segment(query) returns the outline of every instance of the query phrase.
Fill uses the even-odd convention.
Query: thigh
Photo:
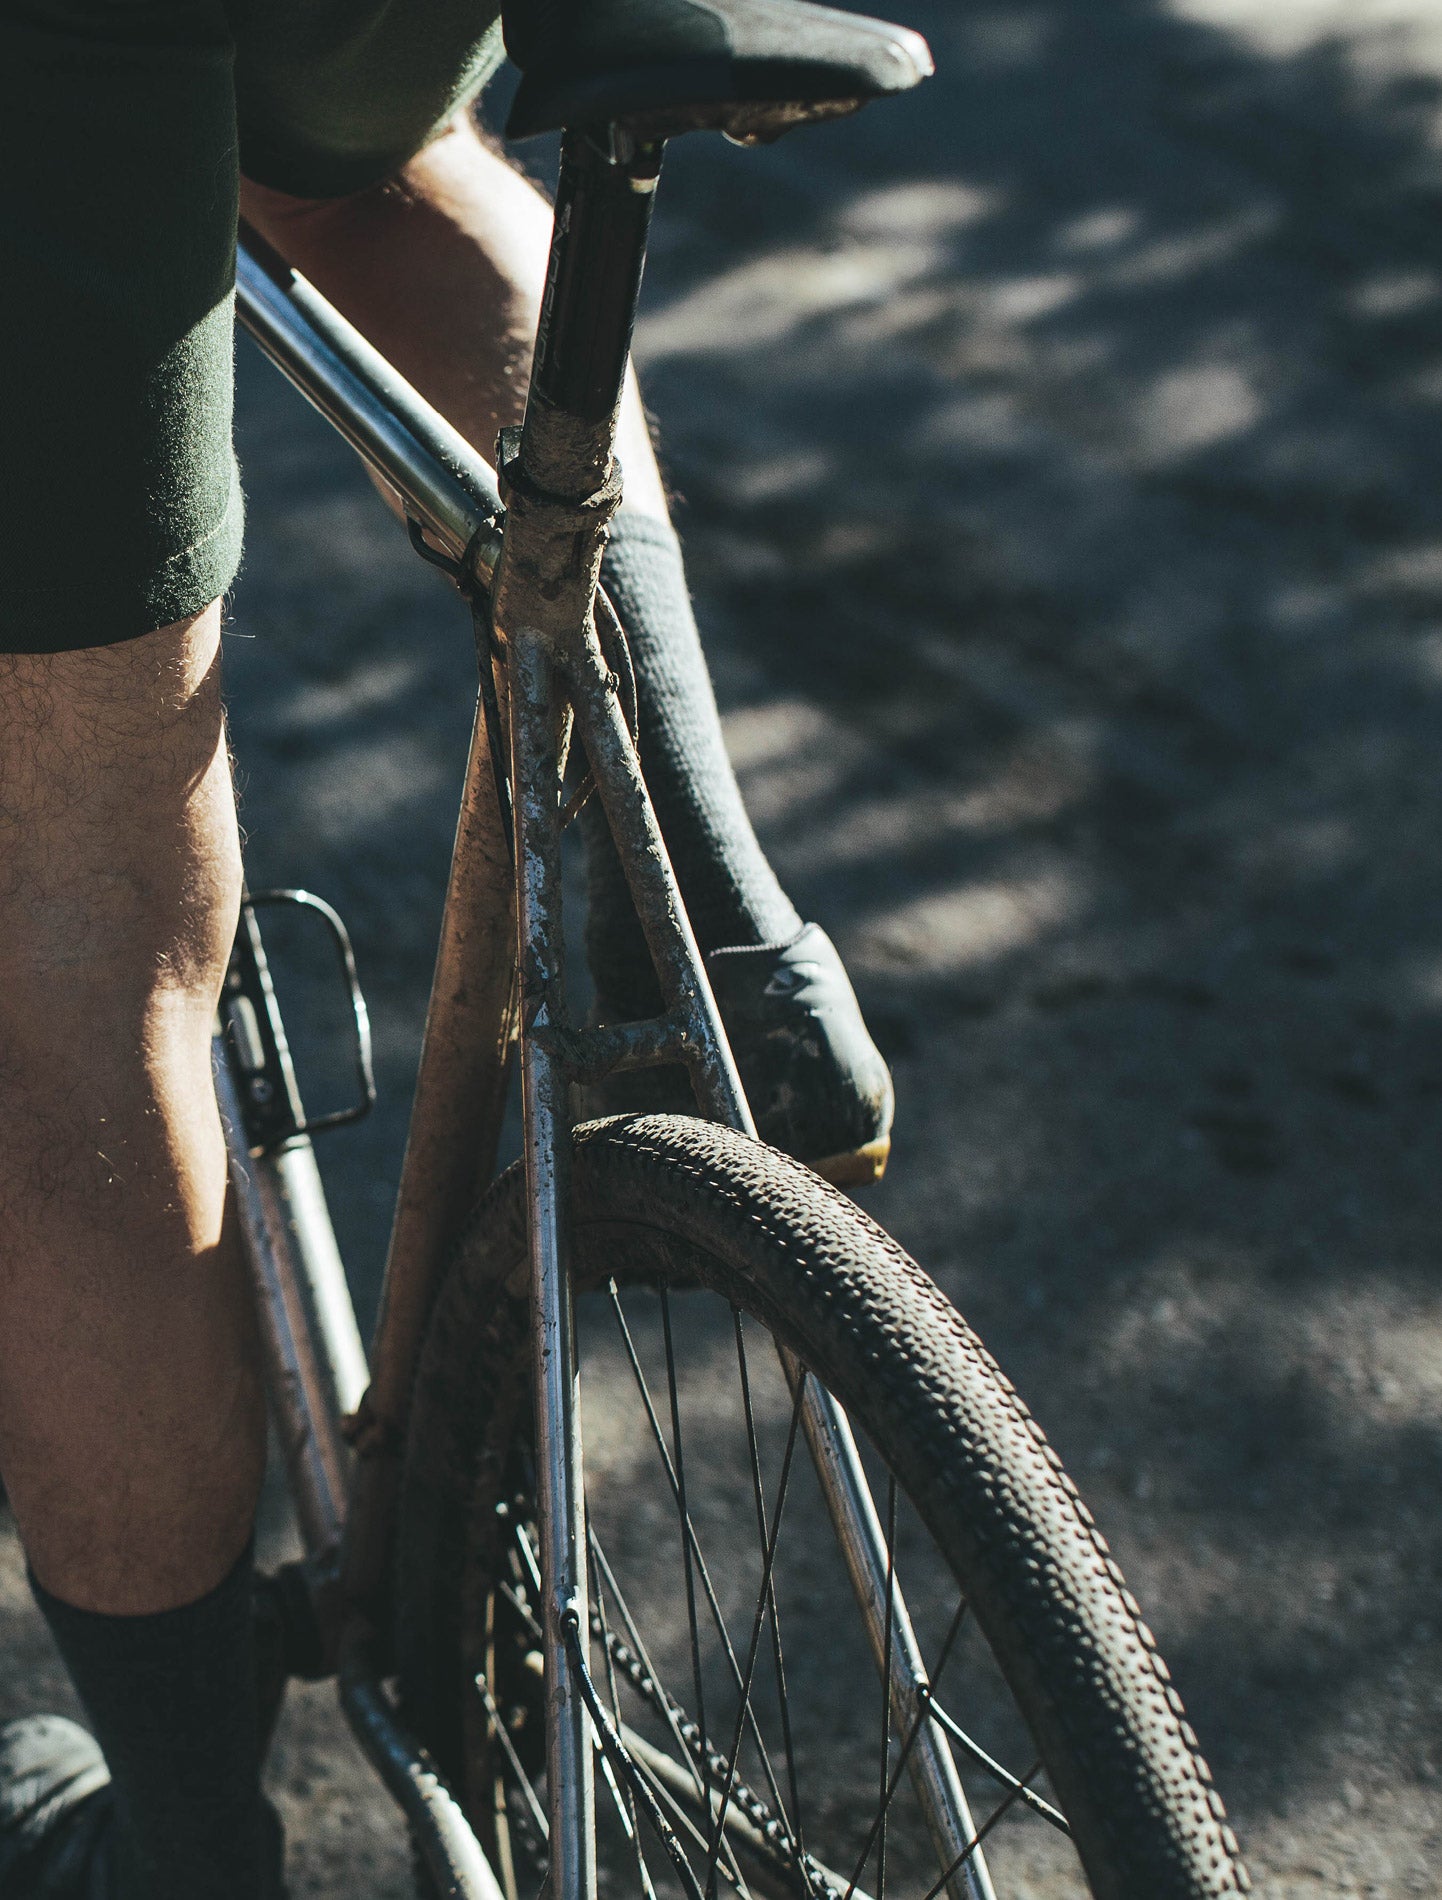
[[[134,637],[193,614],[226,589],[238,563],[242,504],[230,444],[234,246],[237,186],[231,33],[219,0],[32,0],[22,8],[0,8],[0,137],[10,157],[0,214],[0,340],[7,386],[5,439],[0,454],[0,651],[53,651]]]
[[[247,178],[292,196],[311,199],[346,196],[390,178],[475,96],[502,61],[498,0],[229,0],[237,46],[236,78],[242,170]]]

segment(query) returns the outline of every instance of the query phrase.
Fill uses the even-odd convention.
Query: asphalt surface
[[[1054,0],[966,7],[913,0],[905,17],[931,36],[941,73],[918,97],[750,155],[698,138],[669,161],[637,349],[661,429],[733,747],[760,830],[801,910],[833,931],[898,1079],[895,1165],[869,1203],[969,1315],[1042,1420],[1102,1522],[1162,1642],[1266,1894],[1401,1896],[1435,1889],[1442,1771],[1442,1308],[1435,1237],[1442,1220],[1442,259],[1442,25],[1426,1]],[[327,1181],[361,1305],[374,1301],[468,720],[469,636],[443,584],[417,566],[321,426],[246,351],[239,409],[253,530],[227,651],[253,883],[305,881],[349,916],[378,1029],[383,1109],[326,1150]],[[295,1698],[277,1759],[298,1894],[405,1893],[400,1838],[316,1690]],[[6,1713],[62,1694],[23,1592],[12,1541],[0,1571]]]

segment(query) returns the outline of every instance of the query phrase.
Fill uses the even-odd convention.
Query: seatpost
[[[615,425],[625,378],[652,210],[663,150],[661,143],[640,144],[613,127],[607,135],[598,131],[567,133],[563,146],[553,238],[523,432],[522,465],[529,481],[552,493],[578,499],[599,489],[611,475]]]
[[[591,1748],[581,1680],[589,1625],[577,1375],[567,1239],[570,1162],[569,1073],[548,1052],[549,1032],[566,1027],[560,910],[559,710],[589,627],[608,522],[620,501],[620,473],[612,453],[662,146],[640,144],[614,129],[569,132],[564,139],[554,230],[528,403],[521,429],[503,431],[497,458],[506,514],[492,603],[495,628],[506,662],[515,845],[521,1035],[537,1462],[537,1496],[545,1626],[550,1888],[554,1900],[594,1900],[596,1889]]]
[[[522,626],[543,635],[556,657],[588,622],[608,523],[620,501],[620,476],[613,450],[663,144],[639,143],[615,127],[568,132],[564,138],[554,226],[526,411],[521,428],[501,431],[497,467],[507,508],[505,541],[493,593],[493,617],[503,642]]]

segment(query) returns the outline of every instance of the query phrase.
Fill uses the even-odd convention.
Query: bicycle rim
[[[1093,1770],[1057,1738],[1058,1661],[999,1627],[985,1565],[957,1564],[957,1525],[945,1522],[948,1472],[929,1470],[945,1440],[916,1421],[937,1406],[935,1340],[892,1338],[885,1352],[834,1352],[814,1315],[837,1303],[824,1271],[782,1290],[759,1259],[736,1258],[737,1185],[713,1175],[698,1198],[721,1195],[722,1218],[686,1222],[615,1187],[577,1221],[590,1610],[586,1649],[597,1741],[597,1843],[601,1890],[699,1900],[720,1894],[823,1900],[988,1900],[988,1896],[1234,1892],[1242,1877],[1211,1790],[1193,1788],[1157,1814],[1167,1764],[1142,1762],[1129,1816],[1110,1812],[1104,1763]],[[429,1616],[426,1641],[401,1641],[407,1694],[518,1899],[537,1889],[544,1867],[544,1778],[538,1750],[540,1640],[530,1496],[523,1301],[495,1301],[500,1277],[519,1290],[504,1194],[487,1220],[485,1268],[441,1320],[452,1370],[435,1393],[454,1411],[459,1379],[470,1378],[471,1419],[435,1430],[436,1405],[419,1409],[427,1448],[407,1477],[412,1527],[436,1516],[426,1462],[464,1489],[465,1538],[449,1544],[448,1581],[402,1577],[402,1611]],[[806,1378],[831,1387],[854,1411],[886,1549],[887,1605],[879,1643],[859,1613],[803,1437],[800,1402]],[[659,1129],[672,1198],[691,1192],[674,1171],[735,1138],[655,1118],[612,1134],[622,1144]],[[941,1837],[917,1784],[923,1745],[938,1743],[963,1792],[962,1823]],[[907,1638],[904,1598],[929,1692],[908,1714],[881,1682]],[[1089,1640],[1062,1603],[1047,1627],[1053,1644]],[[1016,1448],[998,1441],[980,1450],[1005,1490]],[[857,1269],[862,1282],[895,1272],[896,1253],[888,1242]],[[786,1378],[772,1334],[803,1354],[803,1381]],[[1074,1803],[1090,1836],[1085,1867],[1073,1839]],[[492,1311],[477,1331],[479,1288],[489,1287]],[[437,1696],[438,1670],[451,1672],[450,1700]],[[1021,1409],[998,1378],[1001,1409]],[[805,1178],[801,1201],[829,1192]],[[416,1556],[438,1552],[422,1528]],[[782,1191],[763,1183],[758,1209]]]

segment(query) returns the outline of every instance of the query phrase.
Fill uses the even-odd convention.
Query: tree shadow
[[[1442,1319],[1434,1274],[1442,1126],[1442,817],[1433,761],[1442,749],[1442,270],[1438,264],[1440,61],[1395,30],[1259,45],[1148,0],[1065,0],[971,10],[917,0],[907,18],[932,36],[940,73],[918,96],[746,157],[698,139],[670,156],[638,348],[657,410],[748,796],[797,903],[838,935],[899,1079],[899,1159],[873,1206],[959,1301],[1036,1407],[1134,1574],[1232,1803],[1259,1829],[1325,1813],[1337,1785],[1424,1787],[1439,1757],[1436,1494],[1442,1473]],[[243,363],[239,428],[252,494],[251,556],[228,659],[255,882],[308,880],[352,914],[379,1028],[386,1108],[326,1157],[341,1232],[365,1302],[374,1298],[469,713],[469,632],[442,585],[406,561],[338,450],[272,378]]]

